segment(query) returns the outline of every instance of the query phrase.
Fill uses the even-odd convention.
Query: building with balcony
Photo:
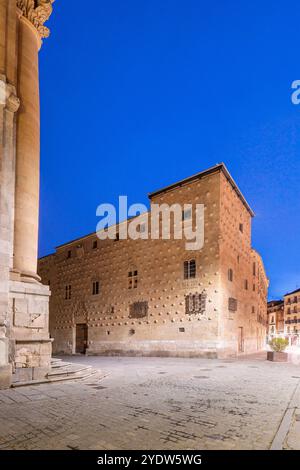
[[[269,342],[274,337],[284,337],[284,300],[274,300],[269,302],[268,303],[268,329],[267,333]]]
[[[288,337],[291,346],[300,346],[300,288],[286,294],[284,297],[284,311],[285,333],[286,337]]]

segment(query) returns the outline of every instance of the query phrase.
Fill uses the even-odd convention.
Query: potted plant
[[[275,362],[287,362],[288,360],[288,354],[284,352],[287,347],[289,343],[288,339],[284,338],[273,338],[269,343],[270,348],[271,347],[272,351],[268,351],[267,354],[267,360]]]

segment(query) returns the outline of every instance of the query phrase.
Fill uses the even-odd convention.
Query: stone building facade
[[[268,314],[268,339],[270,340],[275,337],[283,337],[285,328],[284,327],[285,324],[284,319],[284,300],[275,300],[268,302],[268,308],[267,306]]]
[[[253,352],[263,349],[266,339],[268,282],[261,257],[251,246],[251,222],[254,214],[223,163],[149,195],[151,208],[145,219],[150,218],[153,204],[204,204],[204,246],[198,251],[186,251],[185,240],[176,240],[173,235],[170,240],[154,239],[123,240],[117,235],[115,240],[99,240],[95,232],[57,248],[55,253],[39,260],[39,273],[43,282],[51,288],[50,311],[50,329],[54,353],[82,353],[100,355],[144,355],[200,357],[223,357]]]
[[[12,381],[24,381],[38,379],[46,375],[50,365],[51,351],[48,322],[49,288],[41,284],[37,272],[37,258],[39,191],[40,129],[38,55],[43,39],[48,36],[49,31],[44,24],[51,15],[53,0],[0,0],[0,388],[8,388]]]
[[[284,297],[284,316],[285,330],[285,334],[288,339],[291,346],[300,346],[300,288],[288,293]]]

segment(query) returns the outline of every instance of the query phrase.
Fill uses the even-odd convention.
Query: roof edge
[[[214,173],[221,172],[221,170],[233,188],[252,217],[255,215],[253,211],[240,190],[227,168],[224,162],[222,162],[211,167],[203,171],[172,184],[154,192],[148,193],[148,196],[150,200],[157,195],[171,190],[193,181]],[[84,240],[97,235],[97,231],[81,236],[69,241],[59,245],[55,247],[56,250],[73,244]],[[117,226],[126,221],[123,221],[116,224]],[[47,256],[51,256],[53,253]]]
[[[225,176],[232,187],[236,192],[238,196],[252,217],[255,215],[253,211],[243,195],[241,191],[225,165],[225,163],[221,162],[223,163],[218,164],[203,171],[181,180],[177,182],[172,184],[150,193],[147,194],[150,200],[154,197],[165,192],[167,192],[184,185],[188,183],[204,177],[214,173],[220,172],[222,171]]]
[[[291,292],[286,293],[284,296],[284,297],[294,294],[298,292],[300,292],[300,288],[297,288],[297,289]]]

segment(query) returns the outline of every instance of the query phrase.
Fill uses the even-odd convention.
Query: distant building
[[[223,163],[149,195],[151,204],[204,204],[205,241],[202,249],[195,251],[186,251],[184,240],[171,239],[123,240],[117,234],[115,240],[99,240],[95,233],[58,247],[55,254],[39,259],[39,273],[44,283],[50,286],[52,294],[50,301],[50,332],[53,339],[53,353],[84,353],[98,355],[129,355],[207,357],[225,357],[256,352],[264,348],[266,342],[268,281],[261,256],[251,247],[251,223],[254,214]]]
[[[274,300],[269,302],[268,303],[268,339],[270,340],[275,337],[284,336],[284,300]]]
[[[289,293],[284,296],[284,310],[285,330],[285,334],[288,338],[291,346],[296,346],[294,345],[300,346],[300,287],[294,291]]]

